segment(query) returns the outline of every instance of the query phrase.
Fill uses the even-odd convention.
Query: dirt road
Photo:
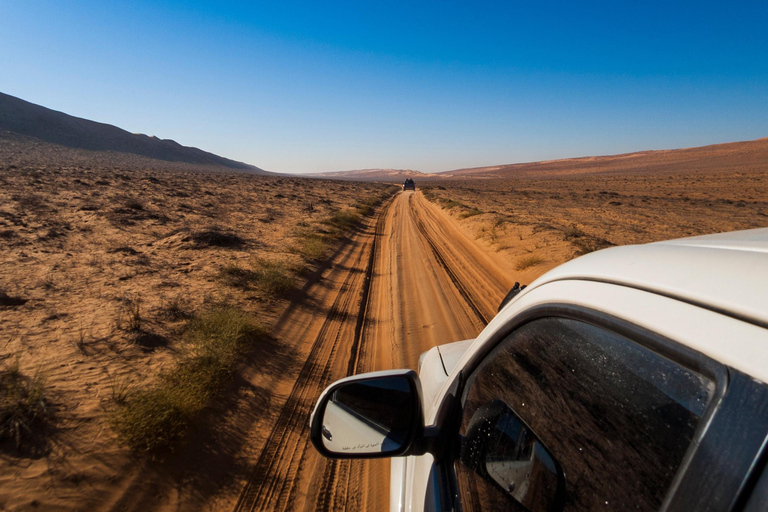
[[[387,510],[389,482],[389,461],[329,461],[319,456],[309,442],[307,422],[314,401],[328,383],[350,374],[390,368],[416,368],[419,354],[435,345],[475,337],[495,312],[497,304],[509,288],[509,278],[437,208],[419,193],[402,192],[384,206],[378,216],[363,227],[337,257],[331,271],[323,278],[324,293],[316,298],[317,302],[288,312],[278,326],[274,336],[280,340],[314,339],[307,357],[296,378],[235,507],[235,511],[272,510]]]

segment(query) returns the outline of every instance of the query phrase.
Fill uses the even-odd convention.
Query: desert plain
[[[514,282],[527,283],[562,262],[605,247],[768,226],[768,139],[704,148],[465,170],[431,176],[415,176],[416,192],[399,191],[397,172],[367,173],[365,181],[261,175],[60,147],[6,134],[0,143],[0,382],[29,403],[36,417],[4,433],[0,453],[0,510],[282,510],[387,509],[388,463],[322,460],[307,441],[307,416],[320,391],[333,380],[359,371],[417,367],[419,353],[439,344],[475,337],[493,316],[497,304]],[[217,359],[213,368],[200,362]]]

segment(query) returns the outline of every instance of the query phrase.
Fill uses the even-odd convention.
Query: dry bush
[[[350,210],[337,210],[321,222],[331,227],[332,234],[339,236],[353,227],[362,219],[360,214]]]
[[[539,265],[545,262],[544,259],[536,255],[531,255],[521,259],[516,262],[515,269],[521,271],[534,266]]]
[[[274,260],[256,256],[253,260],[253,269],[248,269],[234,263],[226,265],[221,271],[221,275],[226,284],[243,289],[257,288],[270,296],[283,296],[294,287],[294,274],[298,271],[295,267],[284,260]]]
[[[236,234],[223,229],[217,226],[213,226],[203,230],[193,232],[191,238],[197,247],[211,247],[234,248],[243,246],[245,242],[241,237]]]
[[[144,390],[131,390],[118,394],[122,402],[113,414],[112,425],[121,441],[137,452],[156,453],[172,449],[185,434],[196,417],[218,392],[231,374],[240,355],[262,337],[264,329],[253,322],[250,317],[234,307],[224,305],[214,307],[191,319],[186,330],[187,353],[177,363],[174,368],[164,373],[156,385]]]
[[[28,301],[18,297],[13,297],[9,296],[6,292],[0,289],[0,307],[14,307],[23,305]]]
[[[461,213],[457,216],[461,219],[465,219],[471,217],[482,214],[483,212],[478,209],[473,207]]]
[[[571,241],[572,245],[576,248],[576,255],[579,256],[583,255],[602,249],[613,246],[614,244],[604,239],[596,237],[586,236],[588,237],[579,238]]]
[[[21,374],[18,357],[7,367],[0,371],[0,442],[11,441],[17,451],[36,451],[47,444],[46,435],[54,419],[54,414],[52,404],[47,396],[48,392],[44,379],[38,374],[29,377]]]
[[[188,319],[192,317],[192,314],[188,305],[181,295],[177,295],[172,298],[166,303],[164,303],[161,309],[164,315],[171,320],[177,320]]]
[[[141,297],[134,297],[125,296],[120,299],[120,304],[115,321],[115,326],[117,330],[122,330],[135,333],[142,331],[143,320],[141,310]]]

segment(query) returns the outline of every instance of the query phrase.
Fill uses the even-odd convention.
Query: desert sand
[[[391,187],[372,184],[354,184],[253,176],[235,173],[124,171],[75,168],[22,168],[5,168],[0,176],[0,357],[5,373],[15,365],[24,378],[42,377],[46,385],[46,405],[55,419],[36,445],[18,451],[13,440],[5,440],[0,457],[0,507],[11,510],[42,507],[48,510],[92,509],[107,505],[140,460],[116,437],[109,420],[121,393],[149,386],[185,352],[185,329],[192,316],[216,304],[227,303],[244,312],[265,329],[274,324],[291,301],[302,301],[301,284],[311,280],[333,248],[322,254],[303,254],[306,232],[327,231],[332,227],[322,222],[332,213],[348,210],[367,199],[383,197]],[[290,285],[279,295],[239,280],[237,271],[257,268],[261,259],[282,263]],[[273,356],[272,344],[267,339],[254,349],[257,357]],[[281,372],[279,359],[270,361],[276,366],[263,371]]]
[[[610,173],[588,167],[581,160],[568,171],[549,173],[546,165],[524,174],[448,177],[417,185],[417,192],[398,192],[371,209],[371,205],[395,190],[389,185],[198,172],[178,168],[156,171],[99,167],[76,162],[64,167],[23,160],[22,155],[0,173],[0,355],[5,373],[16,363],[23,376],[43,375],[54,419],[33,448],[20,452],[6,439],[0,457],[0,507],[10,510],[282,510],[387,509],[388,462],[332,462],[319,457],[307,440],[308,414],[324,386],[348,374],[398,367],[416,368],[419,353],[435,345],[475,337],[494,314],[499,301],[515,281],[525,284],[561,262],[604,247],[768,225],[768,163],[751,157],[681,169],[633,162],[633,168]],[[172,452],[139,453],[121,443],[109,420],[123,384],[137,390],[152,385],[184,355],[189,317],[223,302],[236,306],[269,332],[245,353],[227,381]],[[292,285],[278,294],[246,279],[266,260],[282,262]],[[364,204],[367,215],[343,227],[322,255],[312,251],[311,234],[332,230],[329,219]],[[138,307],[141,326],[130,327]]]

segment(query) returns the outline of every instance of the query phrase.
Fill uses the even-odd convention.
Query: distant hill
[[[384,169],[364,169],[362,170],[355,170],[332,172],[308,174],[301,175],[304,177],[332,179],[341,179],[359,181],[372,181],[395,182],[400,182],[407,178],[421,179],[430,175],[418,171],[412,170]]]
[[[726,143],[692,148],[665,150],[654,150],[607,156],[597,156],[527,163],[523,163],[464,169],[441,172],[430,176],[442,179],[460,178],[465,179],[524,178],[539,178],[588,174],[635,174],[661,172],[666,173],[717,172],[762,169],[768,171],[768,137],[750,141]]]
[[[13,134],[65,147],[92,151],[126,153],[143,157],[170,162],[222,167],[258,174],[272,174],[257,167],[225,158],[193,147],[183,146],[174,141],[141,134],[133,134],[115,126],[76,117],[40,106],[0,92],[0,133]]]

